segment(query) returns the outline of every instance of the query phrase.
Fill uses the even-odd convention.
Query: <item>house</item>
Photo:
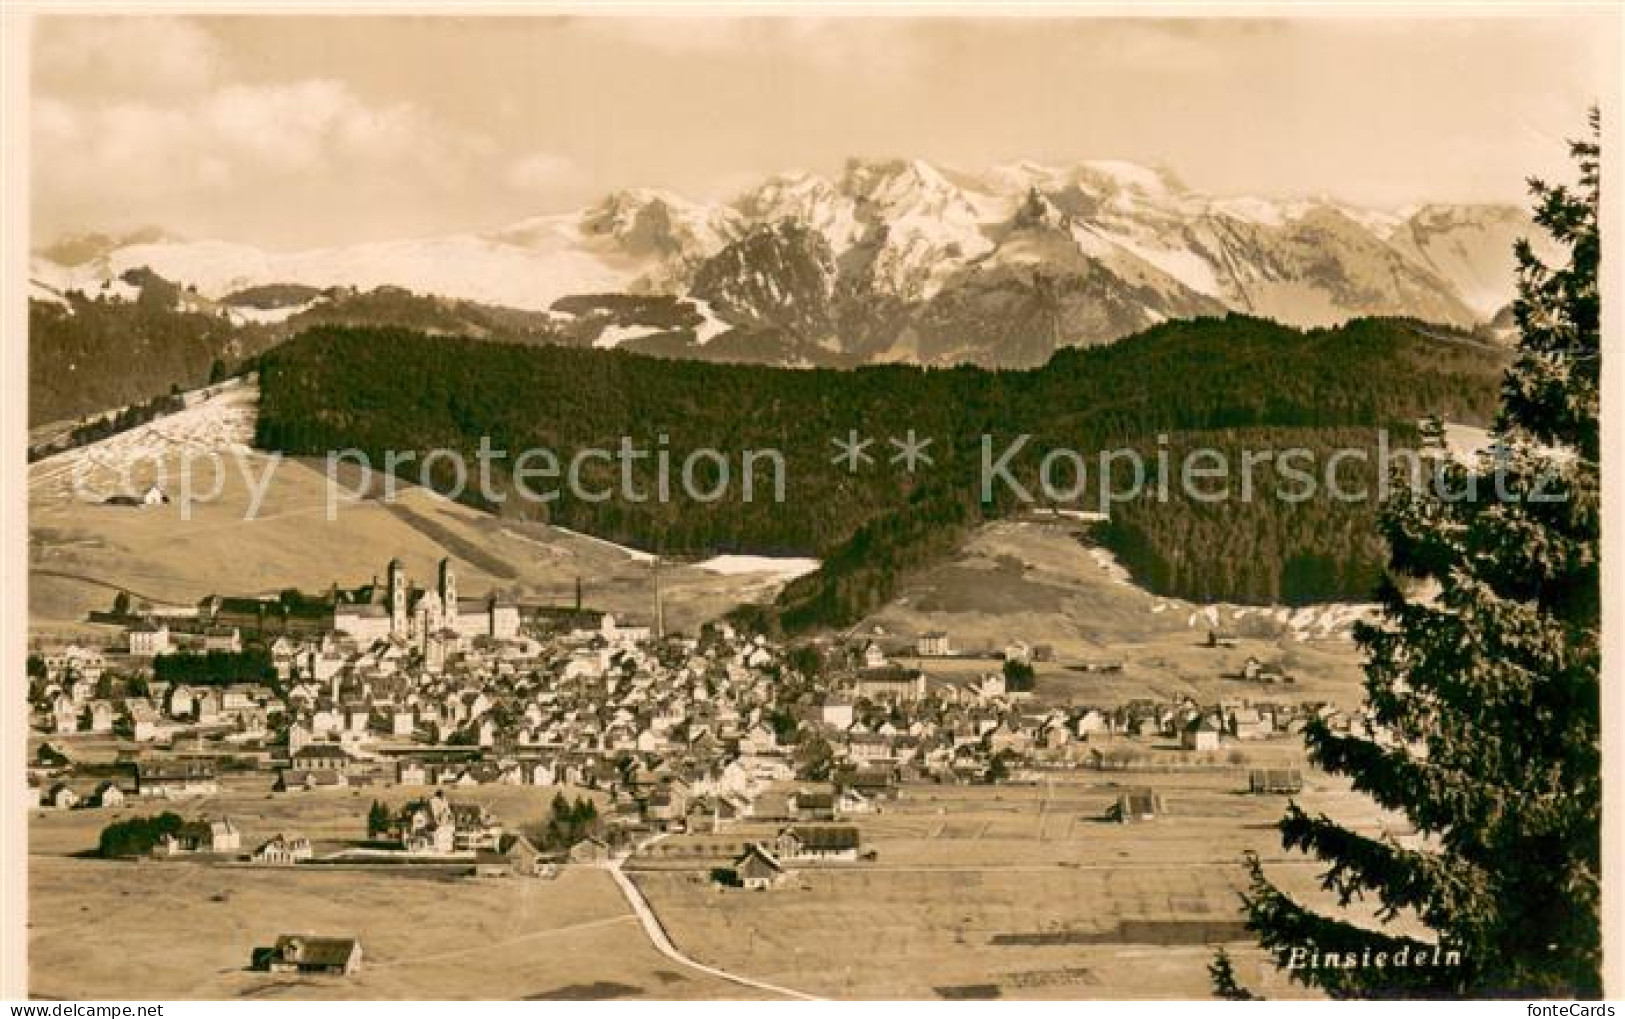
[[[290,866],[313,857],[313,850],[308,838],[278,834],[255,849],[251,855],[253,862],[265,865]]]
[[[1253,794],[1296,794],[1302,792],[1303,784],[1301,772],[1296,769],[1254,769],[1249,772],[1249,791]]]
[[[1192,719],[1183,726],[1180,735],[1180,747],[1185,750],[1204,751],[1217,749],[1220,743],[1221,727],[1208,715],[1204,714]]]
[[[601,839],[591,836],[587,836],[576,842],[569,848],[568,855],[570,862],[576,864],[600,864],[606,862],[610,859],[611,854],[609,845]]]
[[[876,667],[868,667],[857,671],[855,684],[857,696],[874,700],[911,701],[923,699],[926,693],[926,680],[924,674],[919,671],[891,665]]]
[[[89,727],[90,731],[98,733],[106,733],[112,731],[117,716],[113,704],[105,700],[98,700],[91,704],[89,710],[90,723]]]
[[[1273,663],[1265,663],[1250,655],[1243,664],[1241,675],[1243,679],[1267,684],[1291,682],[1289,678],[1280,664]]]
[[[518,876],[541,876],[548,867],[540,850],[523,835],[504,835],[500,840],[497,852],[506,858],[511,873]]]
[[[1243,707],[1233,710],[1229,720],[1229,731],[1236,738],[1242,740],[1256,740],[1268,738],[1274,732],[1274,720],[1272,715],[1253,707]]]
[[[290,767],[296,771],[333,771],[347,774],[351,765],[351,756],[342,746],[335,744],[307,744],[290,755]]]
[[[159,717],[155,710],[149,703],[133,701],[126,704],[126,716],[130,738],[136,742],[150,742],[157,738]]]
[[[45,804],[58,809],[71,809],[77,807],[80,803],[80,798],[76,792],[64,783],[56,783],[47,790]]]
[[[837,814],[846,815],[868,813],[874,809],[873,804],[856,788],[848,787],[840,791],[837,803]]]
[[[421,786],[430,784],[430,775],[426,766],[420,761],[409,759],[402,759],[397,766],[397,784]]]
[[[240,847],[240,832],[230,818],[223,818],[217,821],[200,820],[184,822],[177,831],[163,836],[154,851],[154,855],[172,855],[209,852],[219,853],[239,851]]]
[[[349,784],[347,777],[344,773],[330,770],[310,771],[295,769],[281,769],[273,786],[273,792],[310,791],[321,789],[331,790],[348,788]]]
[[[946,657],[952,654],[949,638],[947,633],[943,631],[931,631],[921,635],[917,642],[917,654],[921,657]]]
[[[860,838],[858,828],[852,825],[801,825],[783,828],[774,840],[774,848],[779,859],[796,860],[855,861],[858,856]]]
[[[893,799],[897,794],[896,776],[893,770],[886,768],[861,767],[845,781],[845,789],[855,791],[866,801],[872,805],[877,799]]]
[[[213,762],[205,761],[173,761],[148,763],[137,767],[137,795],[144,797],[172,798],[218,794],[219,786]]]
[[[169,653],[172,648],[170,633],[167,624],[161,623],[144,622],[128,629],[129,652],[132,656],[143,657],[152,657]]]
[[[208,628],[204,633],[203,651],[220,651],[236,653],[242,651],[242,644],[239,630],[234,627],[217,626]]]
[[[1109,819],[1124,823],[1153,821],[1163,809],[1161,798],[1155,791],[1148,789],[1139,789],[1121,793],[1108,812]]]
[[[792,800],[794,814],[797,820],[810,821],[833,821],[836,815],[836,801],[833,792],[825,790],[803,790],[796,793]]]
[[[253,960],[254,968],[275,973],[302,973],[348,975],[355,973],[361,967],[362,949],[358,940],[351,938],[318,937],[299,935],[282,935],[272,949],[255,949]]]
[[[104,781],[97,786],[90,798],[91,805],[103,808],[121,807],[125,801],[125,796],[121,788],[112,781]]]
[[[820,708],[820,721],[826,726],[841,730],[850,728],[854,720],[854,701],[848,696],[831,694],[825,697]]]
[[[887,667],[889,663],[884,651],[876,642],[868,641],[862,652],[865,669],[882,669]]]
[[[733,879],[742,887],[751,890],[766,890],[779,884],[786,876],[786,870],[772,852],[757,843],[750,843],[739,857],[732,862]]]

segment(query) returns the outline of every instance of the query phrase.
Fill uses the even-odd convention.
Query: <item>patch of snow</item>
[[[696,564],[697,568],[710,572],[727,576],[762,574],[787,582],[816,571],[822,565],[818,559],[795,557],[773,557],[729,554],[717,556]]]
[[[302,304],[271,308],[260,308],[249,306],[233,306],[228,308],[228,316],[235,325],[248,323],[264,325],[279,324],[294,316],[314,307],[318,302],[313,300]]]
[[[1210,296],[1219,296],[1221,289],[1213,265],[1199,254],[1187,247],[1163,247],[1151,245],[1120,231],[1104,232],[1105,238],[1160,270],[1196,292]]]
[[[625,326],[617,325],[610,325],[605,327],[599,335],[592,343],[592,348],[604,350],[614,349],[628,340],[642,339],[658,334],[660,330],[651,330],[650,326],[642,325]]]
[[[729,330],[733,327],[717,317],[714,310],[708,302],[702,299],[690,297],[686,302],[694,306],[703,317],[701,324],[695,328],[695,345],[702,346],[718,335]]]
[[[1097,511],[1090,511],[1062,508],[1057,508],[1053,511],[1056,515],[1087,522],[1104,522],[1109,521],[1110,517],[1108,513]]]

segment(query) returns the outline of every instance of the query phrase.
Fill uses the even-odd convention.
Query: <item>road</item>
[[[653,947],[663,955],[679,964],[714,977],[756,990],[798,1000],[815,1001],[821,999],[803,992],[736,974],[698,962],[677,949],[642,893],[623,871],[624,863],[632,854],[612,860],[606,867],[624,895],[640,922]],[[634,848],[633,854],[664,836],[658,836]]]

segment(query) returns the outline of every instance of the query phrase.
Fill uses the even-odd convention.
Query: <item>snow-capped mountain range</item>
[[[248,288],[282,283],[320,288],[393,286],[447,298],[549,313],[570,341],[674,355],[794,364],[957,363],[1020,366],[1042,363],[1057,347],[1107,342],[1169,318],[1243,312],[1302,326],[1328,325],[1361,315],[1403,315],[1464,327],[1486,323],[1513,298],[1513,241],[1536,233],[1526,213],[1512,206],[1434,205],[1391,211],[1361,209],[1334,201],[1215,197],[1193,192],[1165,171],[1117,161],[1055,167],[1023,162],[970,175],[917,160],[852,161],[837,180],[806,173],[777,174],[729,202],[708,205],[649,188],[618,191],[580,212],[531,218],[488,232],[279,253],[220,240],[182,240],[150,232],[123,242],[80,239],[37,253],[31,266],[37,292],[97,291],[142,266],[217,302]]]

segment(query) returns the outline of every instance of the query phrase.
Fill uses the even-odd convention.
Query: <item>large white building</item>
[[[349,600],[340,597],[335,604],[333,628],[365,644],[388,638],[425,647],[432,638],[459,638],[483,636],[501,639],[517,638],[519,631],[519,611],[517,605],[492,593],[484,598],[460,599],[450,558],[440,560],[437,585],[434,590],[412,587],[401,562],[397,557],[388,564],[386,585],[373,584],[349,593]]]

